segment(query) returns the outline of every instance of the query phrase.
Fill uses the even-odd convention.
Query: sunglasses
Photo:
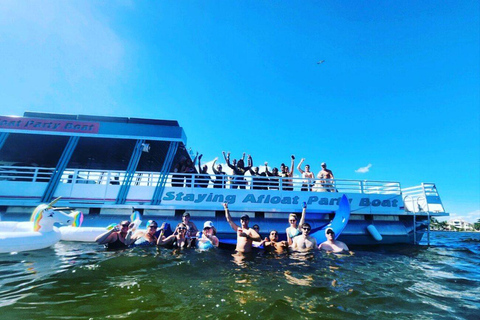
[[[204,228],[204,230],[210,230],[211,228],[212,227],[208,227]]]
[[[156,228],[159,226],[155,225],[150,225],[149,228]]]
[[[184,230],[186,230],[186,228],[182,227],[180,228],[178,229],[183,231]]]
[[[273,232],[272,231],[271,235],[277,235],[279,233]]]
[[[252,228],[255,230],[259,230],[259,228],[257,227]]]
[[[129,227],[130,224],[123,224],[120,226],[125,227]]]
[[[329,230],[329,231],[326,232],[326,234],[330,234],[334,235],[334,232]]]
[[[310,231],[312,229],[310,228],[306,227],[308,228],[302,228],[303,230]]]

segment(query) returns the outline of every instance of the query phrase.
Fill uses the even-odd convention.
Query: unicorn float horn
[[[54,206],[62,197],[61,196],[55,199],[51,202],[48,204],[49,209],[50,208]]]

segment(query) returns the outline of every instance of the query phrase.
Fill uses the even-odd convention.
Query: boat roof
[[[175,120],[166,120],[124,117],[84,115],[32,112],[26,111],[22,117],[14,116],[0,116],[0,132],[7,132],[37,134],[64,135],[71,136],[87,136],[101,138],[134,139],[141,139],[163,141],[176,141],[186,145],[187,139],[184,131]]]

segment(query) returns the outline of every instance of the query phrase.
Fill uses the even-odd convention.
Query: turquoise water
[[[318,252],[310,255],[271,256],[259,253],[243,259],[232,255],[230,251],[220,249],[208,252],[189,250],[182,252],[152,248],[137,248],[121,252],[106,252],[100,245],[62,242],[49,249],[11,255],[0,255],[0,319],[186,319],[303,319],[311,318],[342,319],[370,318],[375,319],[477,319],[480,312],[480,233],[464,233],[432,232],[430,247],[420,246],[353,247],[355,254],[351,256],[340,256]]]

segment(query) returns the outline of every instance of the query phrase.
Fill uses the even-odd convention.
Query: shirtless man
[[[216,162],[218,159],[218,157],[216,157],[213,162],[212,165],[212,172],[213,170],[215,176],[215,180],[213,180],[214,184],[214,188],[225,188],[226,179],[225,178],[226,173],[222,171],[222,165],[220,164],[217,165],[215,169],[215,166]]]
[[[328,169],[326,163],[323,162],[321,165],[322,169],[318,174],[317,177],[319,179],[322,186],[327,192],[334,192],[333,184],[332,181],[326,181],[326,179],[334,179],[334,176],[332,171]]]
[[[298,237],[293,238],[293,241],[292,250],[304,252],[316,249],[317,247],[316,239],[309,235],[311,230],[311,226],[307,223],[304,223],[302,227],[302,235],[296,236]]]
[[[297,167],[297,168],[302,175],[303,179],[304,177],[303,184],[301,190],[302,191],[312,191],[312,187],[314,183],[314,176],[313,172],[310,171],[310,166],[308,165],[305,166],[305,170],[304,172],[301,168],[302,163],[306,160],[303,157],[300,162]]]
[[[223,203],[225,211],[225,216],[227,221],[235,232],[237,232],[237,239],[236,252],[247,253],[252,251],[252,241],[261,241],[261,238],[258,233],[254,230],[248,227],[249,220],[249,216],[245,214],[240,219],[241,227],[237,226],[233,221],[229,212],[228,203]]]
[[[328,228],[325,230],[325,234],[328,240],[324,242],[319,245],[318,249],[320,250],[324,250],[324,251],[337,253],[345,251],[349,251],[349,250],[346,244],[340,241],[335,240],[335,234],[332,228]]]
[[[272,230],[270,233],[268,238],[265,238],[264,247],[266,251],[268,251],[276,253],[283,253],[287,251],[288,247],[288,243],[285,241],[278,241],[279,237],[278,238],[278,233],[276,230]]]

